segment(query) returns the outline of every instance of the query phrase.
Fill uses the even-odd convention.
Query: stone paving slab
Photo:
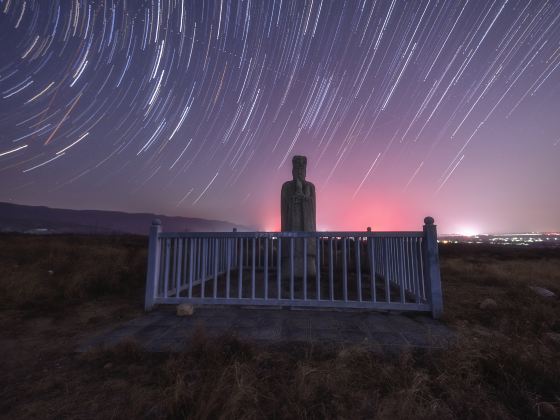
[[[161,308],[137,318],[126,322],[88,338],[78,347],[77,351],[85,351],[99,347],[114,345],[126,340],[135,340],[148,351],[158,352],[179,351],[187,347],[191,337],[199,331],[210,337],[232,334],[243,340],[269,344],[290,342],[319,343],[327,343],[347,345],[358,344],[385,349],[425,348],[438,349],[445,349],[457,339],[455,333],[441,322],[431,319],[428,315],[384,313],[368,311],[304,310],[293,310],[281,308],[212,307],[196,307],[193,316],[177,317],[173,307]]]

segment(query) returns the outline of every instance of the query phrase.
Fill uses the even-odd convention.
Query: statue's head
[[[292,160],[292,164],[293,166],[292,171],[293,179],[296,180],[304,181],[306,176],[306,170],[307,158],[304,156],[295,155]]]

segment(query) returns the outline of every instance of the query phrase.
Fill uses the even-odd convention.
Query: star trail
[[[291,155],[308,155],[308,178],[317,188],[318,229],[417,229],[429,213],[448,232],[471,230],[492,232],[560,229],[560,143],[560,2],[533,0],[402,1],[252,0],[241,1],[125,0],[2,0],[0,8],[0,200],[55,207],[113,209],[221,219],[269,230],[279,228],[279,195],[282,182],[291,178]]]

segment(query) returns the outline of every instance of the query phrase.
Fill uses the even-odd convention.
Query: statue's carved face
[[[306,174],[306,159],[303,157],[295,156],[292,162],[293,164],[292,174],[294,180],[299,180],[303,182],[305,180]]]

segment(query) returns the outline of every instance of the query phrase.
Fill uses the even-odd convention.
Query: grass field
[[[459,341],[452,349],[436,352],[420,351],[380,354],[358,347],[339,349],[289,344],[264,348],[229,337],[210,339],[199,333],[190,349],[178,354],[147,354],[132,342],[108,349],[79,354],[72,352],[81,338],[142,313],[146,260],[147,239],[142,237],[46,236],[0,235],[0,402],[0,416],[7,418],[254,418],[496,419],[559,418],[560,406],[560,344],[553,340],[560,331],[560,300],[539,297],[528,286],[542,286],[560,295],[560,249],[536,249],[447,244],[440,246],[445,312],[443,321],[458,332]],[[489,297],[498,303],[495,309],[480,309],[480,303]]]

